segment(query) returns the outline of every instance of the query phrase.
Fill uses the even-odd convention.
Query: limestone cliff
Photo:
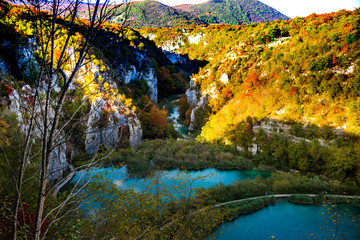
[[[142,136],[142,130],[140,122],[133,110],[131,104],[131,100],[119,93],[117,85],[113,78],[105,70],[110,68],[103,65],[102,60],[97,64],[89,62],[80,68],[79,73],[71,87],[65,101],[65,105],[74,106],[79,109],[84,105],[88,105],[90,110],[83,115],[78,119],[76,124],[78,129],[85,129],[84,135],[86,135],[84,144],[86,149],[79,149],[82,147],[70,143],[74,142],[71,130],[67,129],[64,122],[60,124],[55,142],[56,146],[51,153],[51,162],[49,176],[49,181],[53,182],[57,179],[60,179],[70,166],[69,151],[73,152],[78,152],[85,151],[90,154],[95,154],[99,149],[102,146],[108,149],[115,147],[120,143],[132,146],[140,144]],[[30,114],[29,109],[31,109],[36,121],[36,126],[32,131],[33,142],[38,142],[42,138],[44,131],[43,121],[44,101],[39,100],[35,101],[35,95],[43,97],[48,90],[48,80],[37,80],[37,88],[26,85],[19,87],[16,82],[7,81],[11,89],[5,104],[6,111],[15,114],[21,131],[26,132],[28,129]],[[148,81],[152,93],[151,97],[156,100],[157,98],[157,83],[153,68],[143,72],[137,71],[134,65],[134,71],[135,79],[140,77]],[[55,106],[57,102],[57,94],[61,92],[61,83],[55,78],[52,80],[50,100],[52,106]],[[1,67],[1,76],[8,79],[11,79],[6,61],[0,59]],[[48,119],[50,128],[54,117],[54,110],[51,106],[48,110]],[[27,65],[23,60],[18,62],[23,68],[29,70],[24,66],[34,63],[29,57]],[[69,116],[64,108],[61,118],[65,122]],[[69,142],[72,146],[72,150],[66,149]],[[72,66],[65,71],[73,71]],[[83,103],[79,106],[76,105],[78,101]],[[125,77],[123,81],[128,81]],[[26,51],[24,56],[28,55]],[[69,52],[73,51],[69,48]]]

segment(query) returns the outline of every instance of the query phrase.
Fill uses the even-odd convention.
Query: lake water
[[[279,201],[274,205],[269,206],[259,211],[247,215],[241,216],[233,222],[226,222],[214,233],[216,239],[224,240],[243,239],[269,239],[273,236],[280,240],[315,239],[306,233],[313,234],[320,239],[333,239],[323,235],[332,236],[328,229],[335,229],[334,225],[325,222],[330,219],[327,213],[327,208],[319,205],[306,206],[293,204],[285,201]],[[240,181],[246,179],[253,179],[260,174],[264,179],[271,174],[267,172],[240,170],[219,170],[211,168],[197,171],[167,170],[158,172],[159,180],[165,186],[169,188],[186,183],[193,183],[193,187],[202,187],[207,188],[221,182],[226,185],[230,184],[235,181]],[[121,188],[128,188],[132,187],[135,191],[142,191],[147,185],[149,181],[146,181],[142,178],[132,178],[127,175],[126,166],[119,168],[102,168],[94,169],[85,173],[80,172],[72,179],[73,184],[82,177],[87,179],[90,175],[95,178],[96,175],[103,175]],[[348,218],[349,215],[354,216],[360,214],[360,206],[339,205],[339,212],[344,212],[345,208],[350,208],[346,215],[342,213],[338,227],[338,236],[343,236],[346,240],[360,239],[360,235],[356,235],[356,231],[360,231],[360,226],[352,223],[352,219]],[[357,218],[357,224],[360,223],[359,218]]]
[[[273,205],[269,206],[256,212],[238,217],[234,222],[226,222],[217,229],[215,233],[215,238],[221,240],[232,240],[237,239],[252,240],[271,239],[274,237],[278,240],[324,239],[333,239],[332,236],[336,227],[327,211],[328,206],[324,207],[320,205],[298,205],[282,200]],[[360,239],[359,230],[360,232],[360,222],[359,218],[360,210],[359,206],[347,204],[338,204],[336,210],[341,214],[337,226],[337,239],[353,240]],[[355,224],[352,217],[355,217]],[[314,236],[309,235],[314,234]]]
[[[193,182],[193,187],[201,187],[208,188],[216,184],[222,183],[226,185],[233,183],[235,181],[240,181],[246,179],[254,179],[257,175],[261,175],[264,178],[269,177],[271,173],[252,170],[219,170],[212,168],[201,170],[196,171],[170,170],[158,171],[157,173],[160,179],[166,186],[170,187],[173,185],[178,185],[182,182]],[[77,173],[72,180],[72,183],[76,183],[80,178],[87,179],[91,176],[94,178],[98,175],[106,176],[106,179],[111,181],[115,184],[122,188],[133,188],[137,191],[141,191],[146,184],[145,178],[132,178],[127,175],[126,166],[119,168],[97,168],[90,171]]]

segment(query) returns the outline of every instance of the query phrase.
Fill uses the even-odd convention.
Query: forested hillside
[[[250,150],[255,143],[260,149],[261,155],[275,157],[273,164],[285,165],[306,171],[313,170],[323,173],[337,169],[337,177],[343,178],[358,171],[359,148],[360,122],[360,64],[359,60],[360,48],[360,21],[359,11],[340,11],[335,13],[319,15],[314,14],[304,18],[297,18],[287,21],[279,20],[269,23],[252,24],[244,26],[229,26],[223,25],[204,27],[189,27],[186,34],[178,29],[142,29],[144,35],[151,33],[155,42],[160,46],[179,38],[183,41],[175,51],[182,54],[188,54],[191,59],[208,60],[208,64],[191,78],[201,97],[207,99],[208,107],[199,108],[204,101],[200,100],[200,105],[191,107],[186,115],[186,109],[182,110],[189,123],[193,107],[197,110],[194,115],[200,135],[198,140],[210,142],[219,142],[238,145]],[[339,156],[330,159],[326,157],[327,145],[336,150],[332,153]],[[312,147],[316,149],[325,148],[317,153],[310,153]],[[339,135],[342,141],[333,142]],[[323,139],[331,142],[326,144],[322,143]],[[269,159],[260,160],[269,163]]]
[[[274,9],[258,1],[248,0],[236,0],[210,1],[206,3],[195,5],[183,5],[172,7],[168,6],[153,0],[147,0],[143,1],[139,1],[131,2],[128,7],[128,16],[126,25],[134,28],[153,27],[175,27],[191,25],[226,24],[236,25],[243,24],[247,24],[255,22],[261,22],[272,21],[276,19],[289,19],[288,17],[280,13]],[[125,19],[125,13],[120,14],[122,15],[112,20],[112,21],[120,23]],[[126,6],[123,6],[119,12],[122,12]]]
[[[278,19],[288,20],[288,17],[279,12],[275,9],[259,1],[255,0],[211,0],[202,4],[190,5],[183,5],[177,6],[174,8],[188,12],[196,16],[201,20],[209,24],[229,24],[233,25],[250,24],[250,23],[272,21]]]
[[[182,11],[153,0],[147,0],[143,1],[135,1],[130,3],[129,6],[124,6],[118,10],[122,13],[125,8],[128,8],[128,15],[126,21],[126,25],[134,28],[151,27],[169,27],[184,26],[194,24],[198,25],[207,24],[206,22],[201,20],[192,14],[187,12]],[[125,14],[121,15],[111,21],[121,23],[124,18],[125,20]]]

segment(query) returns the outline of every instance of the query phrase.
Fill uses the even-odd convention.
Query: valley
[[[0,201],[0,239],[232,239],[236,236],[246,239],[308,239],[312,237],[358,239],[360,178],[360,11],[356,9],[291,19],[259,1],[237,0],[210,1],[202,4],[170,7],[155,1],[146,0],[117,6],[95,3],[88,6],[94,16],[87,19],[85,4],[76,2],[72,4],[50,3],[29,8],[0,0]],[[129,6],[128,19],[123,15]]]

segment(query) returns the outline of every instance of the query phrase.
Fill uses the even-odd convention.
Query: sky
[[[299,16],[302,17],[307,16],[313,13],[321,14],[324,13],[328,13],[340,10],[341,9],[353,10],[357,7],[360,7],[360,0],[259,0],[262,2],[274,8],[280,12],[292,18]],[[160,2],[167,5],[171,6],[183,4],[196,4],[206,2],[206,0],[157,0]]]

